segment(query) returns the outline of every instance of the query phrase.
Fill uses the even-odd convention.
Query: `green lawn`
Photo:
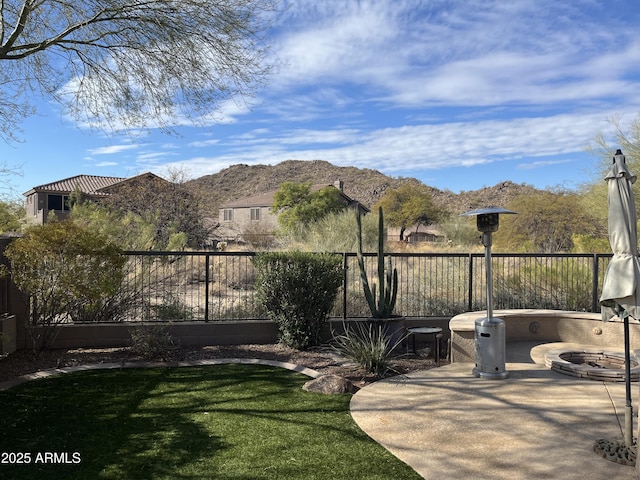
[[[0,393],[1,416],[0,423],[0,478],[23,479],[219,479],[232,480],[283,479],[420,479],[419,475],[364,434],[349,416],[349,395],[324,395],[305,392],[300,388],[308,377],[279,368],[255,365],[221,365],[167,369],[136,369],[81,372],[29,382]],[[29,463],[15,464],[19,460]]]

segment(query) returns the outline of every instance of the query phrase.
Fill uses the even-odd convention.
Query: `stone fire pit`
[[[604,350],[585,349],[581,350],[572,349],[568,350],[558,349],[545,352],[545,364],[553,370],[567,375],[599,381],[612,382],[621,382],[625,380],[625,362],[623,353]],[[632,355],[630,363],[631,369],[631,381],[638,381],[640,377],[640,365]]]

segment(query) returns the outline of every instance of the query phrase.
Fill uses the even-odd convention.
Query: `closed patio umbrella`
[[[605,179],[608,185],[608,224],[610,245],[614,254],[606,270],[600,302],[603,307],[603,320],[608,321],[611,317],[611,309],[624,321],[625,366],[627,393],[625,416],[625,443],[629,448],[633,442],[630,376],[629,317],[638,319],[640,311],[640,261],[638,254],[637,218],[632,187],[637,177],[630,172],[626,164],[625,157],[618,148],[613,158],[613,164]]]

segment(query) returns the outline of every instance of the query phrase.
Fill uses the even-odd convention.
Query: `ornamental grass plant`
[[[333,336],[331,346],[335,352],[356,362],[367,371],[379,377],[383,377],[390,370],[390,361],[394,353],[406,338],[406,334],[398,337],[389,334],[385,325],[381,323],[372,321],[354,322],[354,326],[345,325],[343,334]]]

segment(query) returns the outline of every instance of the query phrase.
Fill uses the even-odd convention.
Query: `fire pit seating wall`
[[[512,310],[497,310],[493,312],[493,317],[502,319],[505,323],[506,343],[515,342],[537,342],[542,343],[565,342],[617,349],[622,349],[624,336],[622,320],[616,319],[603,323],[601,313],[593,313],[570,311],[527,309],[514,309]],[[451,338],[451,362],[475,362],[475,319],[487,317],[487,311],[478,311],[460,314],[452,318],[449,323]],[[640,324],[630,319],[630,342],[632,354],[640,345]]]

